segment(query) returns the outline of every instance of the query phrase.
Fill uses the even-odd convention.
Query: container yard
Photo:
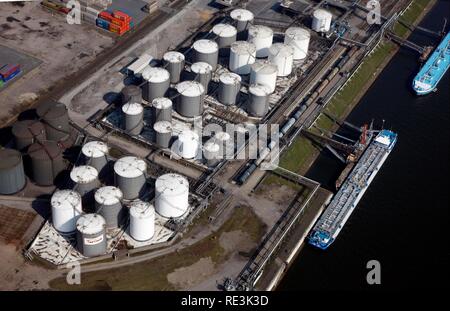
[[[385,40],[384,33],[391,30],[407,1],[401,1],[383,8],[383,24],[370,27],[361,16],[363,9],[351,1],[302,1],[311,5],[288,6],[284,1],[247,1],[244,6],[237,1],[220,8],[212,7],[208,1],[196,0],[189,3],[174,1],[159,9],[163,21],[150,30],[150,19],[157,15],[142,0],[132,4],[124,0],[108,5],[103,1],[81,2],[82,25],[75,25],[95,34],[102,49],[113,49],[110,54],[90,50],[104,60],[94,64],[72,84],[62,87],[49,98],[43,97],[19,119],[12,121],[10,134],[2,145],[0,171],[0,195],[15,197],[46,198],[48,213],[24,247],[25,258],[44,262],[51,267],[63,271],[68,263],[79,262],[95,277],[96,272],[146,261],[162,259],[209,242],[202,252],[188,251],[198,255],[190,265],[175,265],[173,271],[168,271],[161,289],[254,290],[272,290],[302,246],[314,224],[331,201],[333,194],[319,183],[303,176],[304,172],[286,170],[277,160],[301,137],[311,140],[318,150],[328,150],[356,167],[369,143],[364,137],[377,131],[366,126],[349,125],[361,135],[353,145],[323,128],[318,120],[325,115],[337,124],[344,123],[336,116],[327,114],[326,108],[333,97],[348,83],[364,61]],[[179,281],[179,269],[190,268],[205,258],[213,259],[209,274],[190,284]],[[0,75],[4,84],[26,73],[24,65],[12,63],[0,68]],[[45,0],[40,4],[45,15],[50,10],[62,15],[72,14],[65,1]],[[248,213],[240,220],[251,222],[249,226],[235,225],[238,213]],[[267,178],[274,178],[277,182],[267,189]]]

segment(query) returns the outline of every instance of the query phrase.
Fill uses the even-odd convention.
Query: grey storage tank
[[[241,40],[246,40],[247,38],[248,33],[247,31],[251,23],[253,22],[254,18],[254,14],[250,11],[245,9],[239,8],[232,11],[231,10],[230,16],[236,25],[236,26],[238,33],[238,39]]]
[[[116,185],[123,193],[123,198],[128,200],[132,200],[137,198],[145,192],[146,177],[145,177],[147,166],[143,160],[133,156],[127,156],[121,158],[117,160],[114,166],[115,177],[115,181]]]
[[[108,160],[108,148],[107,144],[101,141],[91,141],[83,145],[82,150],[81,149],[84,159],[84,163],[93,167],[101,174],[105,168],[107,164]]]
[[[142,103],[142,90],[139,86],[133,85],[128,85],[123,88],[121,92],[122,94],[122,104],[128,103],[129,102],[138,103]]]
[[[105,220],[107,229],[112,229],[120,227],[123,223],[126,215],[126,211],[122,205],[123,193],[119,188],[112,186],[107,186],[99,188],[95,193],[95,197],[96,213],[102,216]]]
[[[223,56],[225,56],[229,54],[229,49],[232,43],[236,42],[237,31],[235,27],[231,25],[227,24],[219,23],[220,24],[216,24],[213,28],[212,31],[216,36],[216,41],[219,47],[219,54]]]
[[[122,106],[122,110],[124,114],[124,130],[128,133],[132,135],[138,135],[141,133],[143,126],[143,120],[144,110],[142,104],[130,102]]]
[[[169,123],[172,119],[172,113],[173,105],[172,101],[168,98],[163,97],[161,98],[157,98],[152,101],[152,124],[155,124],[156,122],[163,121],[169,121]]]
[[[203,155],[207,165],[211,167],[215,166],[220,160],[221,159],[220,152],[220,145],[216,142],[213,140],[209,140],[211,141],[206,142],[203,147]]]
[[[68,113],[67,108],[64,104],[58,102],[52,101],[47,101],[39,106],[36,110],[37,114],[42,121],[45,125],[46,132],[48,140],[57,141],[66,140],[70,135],[70,130]]]
[[[151,103],[155,98],[161,97],[165,97],[170,85],[170,74],[166,69],[157,67],[148,67],[142,71],[142,76],[145,81],[143,88],[143,97],[147,102]]]
[[[53,184],[54,180],[59,173],[65,169],[65,163],[63,158],[63,154],[62,150],[56,142],[52,141],[44,141],[46,142],[32,144],[28,149],[28,154],[31,160],[32,172],[33,178],[36,184],[43,186],[49,186]]]
[[[172,137],[172,126],[171,122],[167,121],[159,121],[154,124],[154,129],[156,133],[156,144],[163,148],[167,148],[170,146],[170,142]]]
[[[21,121],[17,121],[12,128],[12,133],[14,137],[16,147],[18,150],[22,150],[37,141],[46,141],[46,136],[45,127],[43,123],[39,121],[35,120],[25,120]]]
[[[180,81],[180,77],[182,70],[183,72],[185,61],[185,57],[182,53],[175,51],[168,51],[170,52],[166,52],[163,56],[163,59],[166,67],[169,72],[170,76],[170,83],[177,83]]]
[[[257,117],[263,117],[268,111],[270,90],[266,85],[258,84],[252,84],[249,88],[249,96],[247,108],[247,112],[252,116]]]
[[[219,87],[218,98],[219,102],[225,105],[235,105],[238,99],[239,94],[241,85],[241,77],[237,74],[229,72],[224,72],[226,73],[221,74],[219,78]]]
[[[26,183],[25,173],[24,172],[23,161],[21,153],[16,150],[10,149],[0,149],[0,194],[5,195],[12,194],[18,192],[24,188]]]
[[[70,178],[74,185],[74,190],[78,192],[82,198],[85,203],[91,202],[94,194],[95,189],[97,189],[100,185],[98,178],[98,171],[94,167],[87,165],[78,166],[73,168],[70,174]]]
[[[106,228],[106,224],[105,220],[102,216],[98,214],[91,213],[89,214],[85,214],[80,216],[76,222],[77,234],[77,247],[80,252],[86,257],[93,257],[105,254],[107,250]]]
[[[196,62],[191,65],[191,70],[194,75],[195,73],[195,77],[194,80],[201,83],[203,86],[205,90],[206,93],[209,87],[209,84],[212,78],[212,73],[213,69],[211,65],[205,62]]]
[[[219,45],[214,41],[206,39],[200,39],[202,40],[195,41],[193,45],[194,55],[194,62],[205,62],[211,65],[214,71],[217,67],[219,51]]]
[[[184,81],[176,85],[176,89],[179,94],[177,98],[177,104],[176,108],[178,113],[186,117],[193,117],[200,116],[203,112],[203,102],[205,91],[203,85],[196,81]]]

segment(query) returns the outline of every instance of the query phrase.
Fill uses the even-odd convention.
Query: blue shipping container
[[[108,30],[109,28],[110,22],[107,21],[101,18],[97,18],[96,22],[99,27],[103,28]]]
[[[5,78],[4,76],[2,80],[5,82],[7,82],[11,80],[15,77],[21,72],[19,68],[18,70],[17,70],[12,73],[7,77]]]

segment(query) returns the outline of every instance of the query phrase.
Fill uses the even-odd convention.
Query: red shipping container
[[[64,8],[60,8],[59,11],[65,14],[68,14],[71,10],[71,9],[63,7]]]
[[[101,17],[101,18],[110,22],[113,20],[113,16],[110,13],[106,11],[103,11],[99,13],[99,17]]]
[[[129,23],[131,21],[131,17],[125,13],[124,13],[120,11],[114,11],[113,14],[114,17],[117,18],[121,20]]]
[[[112,18],[111,23],[119,26],[122,27],[127,24],[127,23],[121,20],[116,18]]]

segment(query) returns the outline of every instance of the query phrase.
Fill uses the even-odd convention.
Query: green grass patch
[[[400,18],[401,21],[406,23],[409,24],[413,24],[424,10],[430,1],[428,0],[413,0],[413,2],[409,8]],[[402,37],[404,37],[409,33],[409,29],[401,24],[397,22],[395,26],[394,27],[394,32],[398,35]]]

